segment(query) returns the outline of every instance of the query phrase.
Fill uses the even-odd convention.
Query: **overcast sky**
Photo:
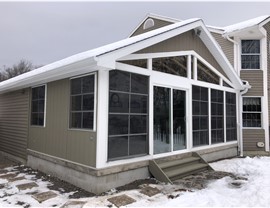
[[[8,67],[22,59],[26,59],[32,62],[36,65],[44,65],[56,61],[74,54],[88,50],[126,38],[130,33],[148,13],[153,13],[180,19],[185,19],[197,17],[202,18],[206,24],[217,26],[225,26],[259,16],[269,14],[270,16],[270,2],[260,2],[256,1],[252,2],[182,2],[154,2],[149,2],[41,2],[0,2],[0,69],[4,66]]]

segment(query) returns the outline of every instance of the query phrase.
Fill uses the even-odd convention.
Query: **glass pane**
[[[83,109],[81,109],[82,105],[81,107],[82,96],[80,95],[76,96],[72,96],[71,99],[72,104],[70,105],[72,106],[71,110],[74,111],[79,111]]]
[[[44,113],[38,113],[38,124],[39,126],[43,126],[44,124]]]
[[[82,128],[89,129],[93,129],[93,121],[94,115],[93,117],[93,112],[87,112],[85,113],[84,111],[83,116],[83,123]]]
[[[109,112],[126,113],[130,112],[129,111],[129,94],[125,93],[110,92],[109,105]]]
[[[32,88],[32,100],[34,100],[38,99],[38,88]]]
[[[38,125],[38,113],[32,113],[31,116],[31,125]]]
[[[185,91],[175,90],[173,90],[173,150],[178,150],[185,149],[186,147],[186,120],[185,122],[186,106],[185,104],[186,100],[186,96]]]
[[[168,88],[158,87],[154,87],[154,154],[162,153],[171,151],[170,138],[170,89]]]
[[[82,77],[82,93],[93,93],[94,91],[94,75],[92,75],[88,76]]]
[[[147,140],[147,136],[145,135],[142,135],[138,136],[130,136],[129,141],[129,155],[134,155],[147,154],[148,152]]]
[[[109,137],[108,142],[108,158],[111,159],[122,157],[128,156],[128,138],[127,136],[123,136],[121,137]]]
[[[70,80],[71,84],[71,95],[77,94],[81,94],[82,93],[81,88],[81,78],[75,78],[77,79],[72,79]]]
[[[249,53],[253,54],[260,53],[260,40],[243,40],[241,41],[242,43],[242,53]]]
[[[39,102],[37,99],[36,101],[32,101],[32,113],[38,112],[38,102]]]
[[[148,111],[148,96],[140,95],[131,95],[131,101],[130,106],[131,104],[130,112],[133,113],[147,113]]]
[[[185,56],[179,56],[175,57],[171,57],[159,58],[154,58],[153,61],[152,66],[153,70],[171,74],[180,76],[187,77],[187,57]]]
[[[260,69],[260,55],[241,55],[241,65],[242,69]]]
[[[141,75],[137,74],[133,74],[132,72],[131,77],[131,92],[135,93],[148,94],[148,77],[146,76]]]
[[[82,122],[81,124],[82,120],[82,113],[71,113],[71,128],[81,128],[82,126]]]
[[[88,95],[83,95],[83,110],[94,110],[94,94],[86,94]]]
[[[130,73],[117,70],[113,70],[109,72],[109,89],[111,90],[120,91],[129,92],[130,90]]]
[[[123,63],[139,67],[143,68],[147,68],[147,60],[146,59],[143,59],[139,60],[131,60],[121,61],[119,62]]]
[[[207,82],[215,84],[219,84],[219,76],[217,75],[211,70],[201,62],[198,59],[197,65],[198,63],[197,70],[197,78],[198,80]]]
[[[128,134],[128,124],[129,116],[127,115],[109,115],[109,135],[117,135]]]
[[[147,116],[142,115],[144,116],[136,115],[136,116],[131,115],[130,118],[130,133],[132,134],[143,133],[147,133]]]
[[[39,100],[38,103],[38,112],[44,112],[44,100]]]
[[[43,85],[44,86],[37,87],[38,91],[38,95],[39,99],[45,99],[45,86]]]

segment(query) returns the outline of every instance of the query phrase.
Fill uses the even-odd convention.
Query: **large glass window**
[[[94,122],[94,105],[95,75],[90,75],[82,77],[76,78],[70,80],[70,91],[71,95],[70,100],[71,105],[70,106],[70,128],[87,129],[93,130]]]
[[[201,87],[197,86],[192,86],[192,102],[193,122],[193,144],[194,148],[196,146],[205,145],[209,144],[209,127],[208,123],[209,119],[208,114],[208,88]]]
[[[226,92],[226,140],[228,141],[232,141],[237,140],[237,133],[236,116],[236,94],[234,93]]]
[[[187,77],[187,56],[177,56],[175,57],[170,57],[158,58],[154,58],[152,62],[152,68],[153,70],[162,72],[166,73],[180,76],[185,77]]]
[[[243,127],[261,127],[261,110],[262,112],[261,105],[261,98],[249,97],[244,97],[243,100]]]
[[[45,85],[41,86],[32,88],[32,92],[31,113],[31,125],[40,126],[44,126],[44,120],[45,98]]]
[[[109,116],[108,149],[108,159],[110,160],[147,154],[148,152],[148,84],[148,77],[142,75],[116,70],[110,71],[109,73]]]
[[[222,91],[211,89],[211,142],[212,144],[224,142],[224,127],[223,122],[224,124],[224,116],[223,97],[223,91]]]
[[[200,61],[198,59],[197,64],[197,79],[201,81],[207,82],[215,84],[219,84],[219,76],[217,75],[205,65]]]
[[[242,49],[241,61],[241,65],[242,69],[260,69],[260,40],[243,40],[241,41],[242,45],[241,49]]]

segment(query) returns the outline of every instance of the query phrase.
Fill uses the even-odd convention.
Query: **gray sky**
[[[256,1],[252,2],[182,2],[154,2],[149,2],[41,2],[0,2],[0,68],[10,66],[22,59],[30,60],[34,65],[44,65],[56,61],[74,54],[88,50],[126,38],[130,33],[148,13],[153,13],[176,18],[183,19],[198,17],[203,19],[206,24],[217,26],[224,26],[242,21],[262,15],[270,14],[270,2],[260,2]]]

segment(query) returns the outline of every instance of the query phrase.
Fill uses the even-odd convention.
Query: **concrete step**
[[[187,166],[184,168],[179,168],[172,170],[171,170],[167,172],[165,170],[165,174],[169,177],[171,181],[173,181],[180,178],[185,177],[185,176],[193,174],[197,172],[200,172],[207,169],[208,165],[207,164],[199,163],[198,164],[194,164],[189,166]]]
[[[201,161],[200,160],[200,158],[198,157],[189,157],[187,158],[181,159],[177,159],[170,161],[165,162],[160,164],[158,164],[160,168],[164,170],[164,169],[169,168],[173,166],[173,167],[177,166],[181,166],[192,163],[197,162]]]

